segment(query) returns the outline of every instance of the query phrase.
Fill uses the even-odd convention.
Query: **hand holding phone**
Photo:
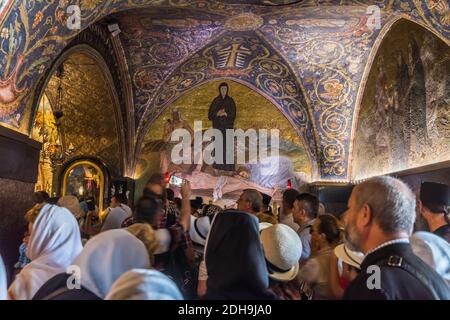
[[[174,175],[171,175],[170,180],[169,178],[169,183],[174,186],[179,187],[181,187],[183,184],[183,179],[178,177]]]

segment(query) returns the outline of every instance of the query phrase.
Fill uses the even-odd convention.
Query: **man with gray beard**
[[[361,265],[361,272],[345,291],[344,299],[353,300],[357,299],[370,300],[398,300],[409,299],[427,300],[450,299],[450,288],[438,274],[413,253],[409,241],[415,219],[415,213],[416,199],[411,190],[401,181],[391,177],[384,176],[370,179],[358,185],[353,189],[344,218],[345,226],[345,241],[349,249],[365,253],[365,257]]]

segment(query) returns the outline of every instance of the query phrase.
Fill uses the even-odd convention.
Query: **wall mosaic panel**
[[[401,21],[394,25],[383,41],[371,69],[362,102],[355,138],[355,147],[352,179],[361,179],[376,175],[417,167],[450,159],[450,48],[442,41],[425,30],[410,22]]]
[[[142,176],[145,171],[158,170],[159,157],[156,161],[156,165],[152,165],[153,153],[158,153],[163,143],[162,139],[166,120],[172,118],[172,110],[176,109],[180,111],[183,119],[193,129],[195,121],[202,121],[202,126],[204,130],[211,128],[211,123],[208,119],[208,110],[213,99],[219,94],[218,87],[225,80],[229,86],[229,95],[235,100],[237,108],[237,114],[234,127],[244,130],[253,129],[266,129],[269,133],[272,128],[280,131],[280,155],[290,157],[295,171],[300,172],[310,181],[312,174],[312,165],[306,149],[295,128],[272,102],[265,98],[254,90],[235,81],[219,79],[210,81],[199,86],[179,98],[169,105],[164,111],[151,125],[145,136],[140,153],[140,160],[141,164],[135,176]],[[147,163],[146,168],[141,165]]]
[[[170,78],[156,95],[152,102],[153,106],[145,116],[146,125],[152,123],[165,107],[189,90],[211,79],[222,78],[236,79],[252,85],[260,92],[271,99],[292,123],[296,125],[296,129],[299,135],[307,144],[312,159],[316,159],[315,139],[310,118],[305,100],[302,95],[296,79],[289,67],[281,57],[264,41],[253,32],[241,32],[238,36],[228,33],[221,36],[219,40],[198,52],[171,74]],[[141,132],[147,132],[146,128]]]

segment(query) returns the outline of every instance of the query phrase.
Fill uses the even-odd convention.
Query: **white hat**
[[[192,241],[197,244],[204,246],[205,245],[208,234],[211,227],[211,220],[210,216],[205,216],[197,218],[192,215],[191,214],[190,225],[189,234]]]
[[[335,255],[340,259],[347,264],[357,268],[360,269],[361,264],[364,259],[364,254],[360,252],[350,250],[343,244],[339,244],[341,245],[336,246],[334,250]]]
[[[160,254],[168,252],[170,248],[171,238],[171,236],[169,230],[165,228],[162,228],[155,230],[155,234],[156,238],[158,241],[158,247],[156,251],[155,250],[155,254]]]
[[[285,282],[290,281],[296,277],[299,269],[299,262],[302,252],[302,243],[297,233],[293,229],[286,225],[280,224],[270,225],[272,226],[263,225],[262,231],[260,231],[260,236],[266,260],[269,265],[269,277],[275,280]],[[271,269],[270,265],[278,270]]]

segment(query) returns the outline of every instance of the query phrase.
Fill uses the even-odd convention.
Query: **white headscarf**
[[[1,255],[0,257],[0,300],[7,300],[7,285],[6,272]]]
[[[33,226],[27,250],[27,255],[31,262],[22,269],[9,289],[16,300],[30,300],[40,288],[44,284],[55,275],[66,272],[67,267],[71,265],[82,249],[82,246],[79,227],[76,220],[70,211],[64,208],[54,205],[46,204],[41,210]]]
[[[125,273],[115,282],[105,300],[183,300],[183,296],[174,282],[159,271],[153,270],[134,269]]]
[[[150,268],[150,263],[148,253],[143,242],[124,229],[115,229],[103,232],[89,240],[81,253],[74,262],[80,269],[81,285],[99,297],[104,299],[110,290],[113,284],[121,275],[129,270],[136,268],[146,269]]]

